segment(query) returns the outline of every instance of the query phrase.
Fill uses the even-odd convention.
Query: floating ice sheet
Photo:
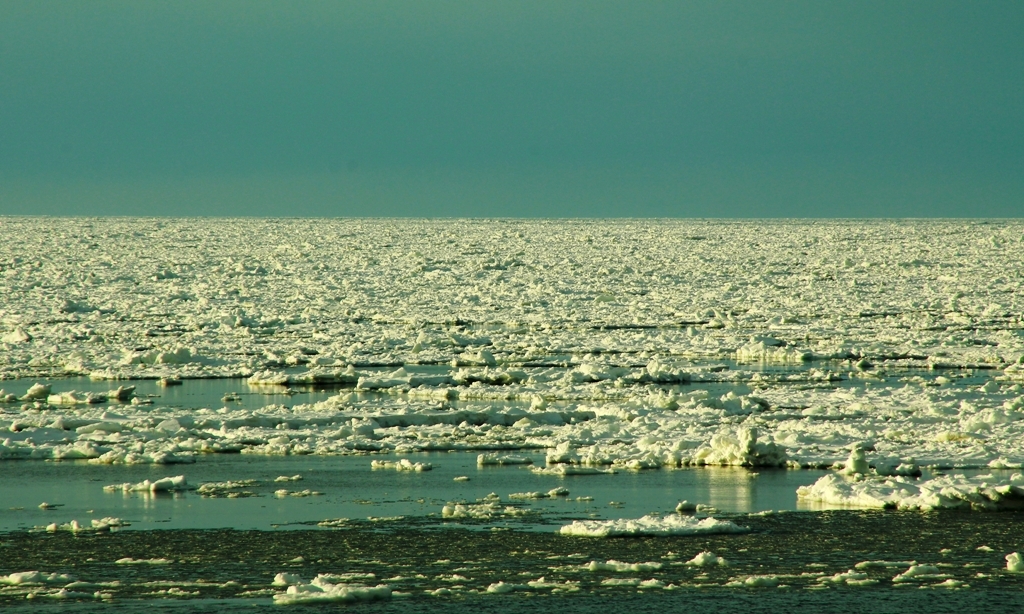
[[[560,534],[570,536],[603,537],[632,536],[654,536],[743,533],[749,530],[730,521],[710,517],[698,519],[691,516],[673,515],[663,517],[649,515],[636,519],[628,519],[601,521],[576,521],[559,529]]]
[[[392,589],[386,585],[367,586],[359,584],[334,583],[330,581],[336,579],[331,576],[319,575],[308,583],[303,582],[299,576],[293,574],[281,573],[275,578],[274,585],[278,586],[287,584],[289,588],[283,593],[274,594],[274,603],[282,605],[336,601],[346,603],[369,601],[386,600],[392,598]]]
[[[840,474],[826,474],[812,485],[798,488],[797,493],[801,499],[843,506],[926,510],[960,508],[981,510],[1014,509],[1024,508],[1024,475],[1018,473],[1002,479],[989,475],[969,478],[962,474],[947,475],[920,480],[898,476],[890,477],[871,475],[844,476]]]

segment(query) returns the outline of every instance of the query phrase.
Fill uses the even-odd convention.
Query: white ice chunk
[[[788,458],[785,450],[771,441],[765,442],[759,440],[758,430],[751,427],[741,427],[733,431],[727,429],[718,433],[711,438],[709,445],[702,446],[694,454],[694,463],[706,465],[755,466],[783,466]]]
[[[892,583],[917,582],[927,580],[943,580],[947,578],[949,574],[944,574],[939,567],[932,565],[921,564],[911,566],[908,570],[892,578]]]
[[[45,531],[51,533],[55,533],[59,531],[68,531],[73,533],[86,532],[106,532],[119,527],[129,526],[129,523],[119,518],[111,517],[105,517],[100,519],[92,519],[88,525],[84,525],[74,519],[67,523],[60,524],[56,523],[51,523],[42,527],[34,527],[34,531]]]
[[[137,483],[132,483],[128,482],[120,484],[115,484],[104,486],[103,490],[107,492],[114,492],[118,491],[129,492],[167,492],[185,489],[187,487],[185,476],[180,475],[172,477],[166,477],[153,481],[147,479]]]
[[[728,564],[724,558],[720,557],[709,551],[702,551],[685,563],[685,565],[702,567],[707,566],[713,566],[717,565],[722,566],[727,566]]]
[[[537,491],[531,492],[512,493],[508,495],[508,499],[538,499],[555,498],[561,496],[567,496],[569,493],[568,489],[564,487],[557,487],[546,492]]]
[[[1006,567],[1008,571],[1016,573],[1024,573],[1024,557],[1020,554],[1016,552],[1006,555]]]
[[[499,582],[490,584],[486,589],[486,593],[499,594],[508,593],[513,591],[517,588],[515,584],[499,581]]]
[[[843,506],[929,510],[945,508],[967,508],[979,510],[992,510],[1010,507],[1018,507],[1024,498],[1024,475],[1018,473],[998,481],[991,476],[968,478],[961,474],[942,476],[926,480],[914,480],[902,477],[863,477],[859,479],[852,479],[836,474],[825,475],[812,485],[799,487],[796,492],[801,499]]]
[[[850,475],[859,474],[867,474],[869,471],[869,466],[866,458],[864,449],[860,445],[851,449],[850,454],[844,466],[843,473]]]
[[[780,579],[778,576],[772,575],[752,575],[744,578],[740,581],[738,583],[739,585],[750,587],[774,587],[779,585]],[[736,584],[737,582],[731,582],[726,585],[729,586]]]
[[[442,517],[450,519],[470,518],[481,519],[488,519],[497,516],[523,516],[529,513],[529,510],[524,509],[513,506],[502,506],[496,501],[478,503],[471,504],[455,503],[450,503],[442,507]]]
[[[163,558],[141,559],[136,559],[129,557],[125,557],[115,561],[115,564],[124,565],[165,565],[173,563],[173,559]]]
[[[730,521],[720,520],[711,517],[700,519],[688,516],[672,516],[662,517],[650,515],[635,519],[576,521],[559,529],[561,535],[596,537],[631,536],[651,536],[742,533],[749,531],[747,527],[742,527]]]
[[[572,475],[611,475],[616,473],[611,469],[604,469],[596,467],[573,465],[556,465],[549,467],[530,467],[531,471],[536,474],[541,475],[563,476]]]
[[[656,562],[630,563],[613,560],[603,561],[605,562],[593,560],[583,568],[592,572],[602,571],[623,572],[639,572],[656,571],[662,568],[662,563]]]
[[[287,489],[279,489],[274,492],[274,496],[278,498],[293,497],[299,497],[320,496],[324,493],[307,489],[300,491],[291,491]]]
[[[65,574],[38,572],[38,571],[15,572],[5,576],[0,576],[0,585],[29,585],[52,584],[66,584],[75,580],[72,576]]]
[[[282,605],[333,601],[347,603],[383,600],[392,598],[392,590],[388,585],[367,586],[355,584],[332,584],[321,577],[317,577],[309,583],[298,583],[289,585],[285,593],[274,594],[274,603]],[[284,575],[279,573],[278,578]]]
[[[477,466],[500,465],[517,465],[532,464],[533,460],[529,457],[509,455],[488,454],[484,453],[477,456]]]
[[[861,571],[849,570],[848,571],[835,574],[831,576],[823,576],[818,579],[819,582],[825,584],[847,584],[853,586],[865,586],[879,583],[878,580],[870,579],[867,573]]]
[[[28,389],[25,395],[21,396],[21,400],[27,401],[36,400],[44,400],[48,398],[51,393],[51,385],[36,383]]]
[[[182,365],[192,363],[205,363],[207,359],[197,354],[195,348],[177,345],[166,350],[153,350],[141,352],[126,352],[120,364],[127,366],[132,365]]]
[[[406,458],[403,458],[398,461],[375,460],[371,461],[371,469],[390,469],[399,471],[422,472],[429,471],[433,468],[431,463],[413,462]]]
[[[298,574],[294,574],[285,572],[281,572],[276,575],[272,583],[273,586],[287,586],[293,584],[299,584],[303,582],[302,578]]]
[[[32,336],[21,328],[16,328],[6,334],[0,339],[3,343],[16,344],[26,343],[32,340]]]

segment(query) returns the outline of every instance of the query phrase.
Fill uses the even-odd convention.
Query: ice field
[[[6,218],[0,218],[0,531],[39,540],[154,530],[290,529],[328,534],[450,530],[520,532],[532,539],[595,540],[624,535],[647,540],[742,539],[775,509],[790,514],[891,514],[901,523],[935,509],[967,519],[993,514],[1019,529],[1024,487],[1024,223],[1017,221],[613,221]],[[1013,583],[1024,542],[1007,537],[989,557],[970,578],[941,568],[941,557],[871,571],[828,568],[830,580],[747,570],[698,580],[643,575],[661,568],[631,567],[629,579],[601,584],[640,592],[703,584],[731,590],[810,584],[817,588],[910,585],[959,589],[997,581]],[[348,577],[333,568],[292,576],[285,566],[240,597],[290,602],[380,600],[403,594],[402,581]],[[553,580],[539,566],[534,577],[418,585],[413,593],[438,598],[577,592],[581,583],[568,576]],[[80,599],[117,599],[117,587],[66,588],[76,581],[21,575],[0,557],[0,600],[38,595]]]

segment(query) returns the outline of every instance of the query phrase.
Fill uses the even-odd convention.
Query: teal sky
[[[712,0],[707,2],[499,1],[293,2],[244,0],[86,2],[0,1],[0,214],[96,215],[755,217],[1020,217],[1024,206],[1024,2],[942,1],[781,2]]]

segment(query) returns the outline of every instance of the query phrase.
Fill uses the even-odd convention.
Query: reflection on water
[[[442,453],[406,454],[409,459],[433,463],[434,470],[421,473],[371,470],[370,459],[400,458],[394,455],[334,457],[258,457],[247,455],[204,455],[196,464],[181,466],[125,465],[102,466],[81,462],[6,462],[0,485],[0,531],[69,521],[114,516],[133,522],[133,528],[205,528],[226,527],[268,529],[275,525],[289,526],[340,517],[355,518],[402,516],[439,519],[442,505],[451,501],[473,502],[495,492],[505,501],[511,493],[547,491],[564,485],[570,496],[520,502],[535,513],[514,519],[494,518],[494,523],[546,527],[569,519],[637,517],[651,512],[670,513],[681,499],[712,506],[726,513],[797,509],[796,487],[814,482],[822,471],[748,470],[740,468],[698,468],[657,470],[601,475],[559,477],[536,475],[522,467],[477,467],[475,453]],[[256,480],[244,489],[256,496],[237,498],[206,498],[193,491],[153,494],[146,492],[103,492],[104,485],[155,479],[183,473],[192,489],[205,482]],[[321,496],[277,498],[274,493],[279,489],[319,491]],[[276,477],[302,475],[301,481],[280,483]],[[49,511],[37,508],[43,501],[61,506]],[[534,462],[543,463],[543,455],[533,454]],[[453,481],[456,476],[468,476],[470,481]]]
[[[120,496],[122,500],[129,501],[138,501],[142,509],[147,510],[152,510],[156,509],[157,505],[170,500],[184,500],[187,496],[186,492],[182,491],[167,492],[163,491],[154,492],[148,491],[123,491],[105,492],[105,495],[113,497]]]
[[[755,504],[755,485],[760,474],[739,468],[723,468],[723,471],[700,472],[699,477],[706,485],[709,499],[712,505],[721,509],[729,509],[751,511],[760,511]]]

